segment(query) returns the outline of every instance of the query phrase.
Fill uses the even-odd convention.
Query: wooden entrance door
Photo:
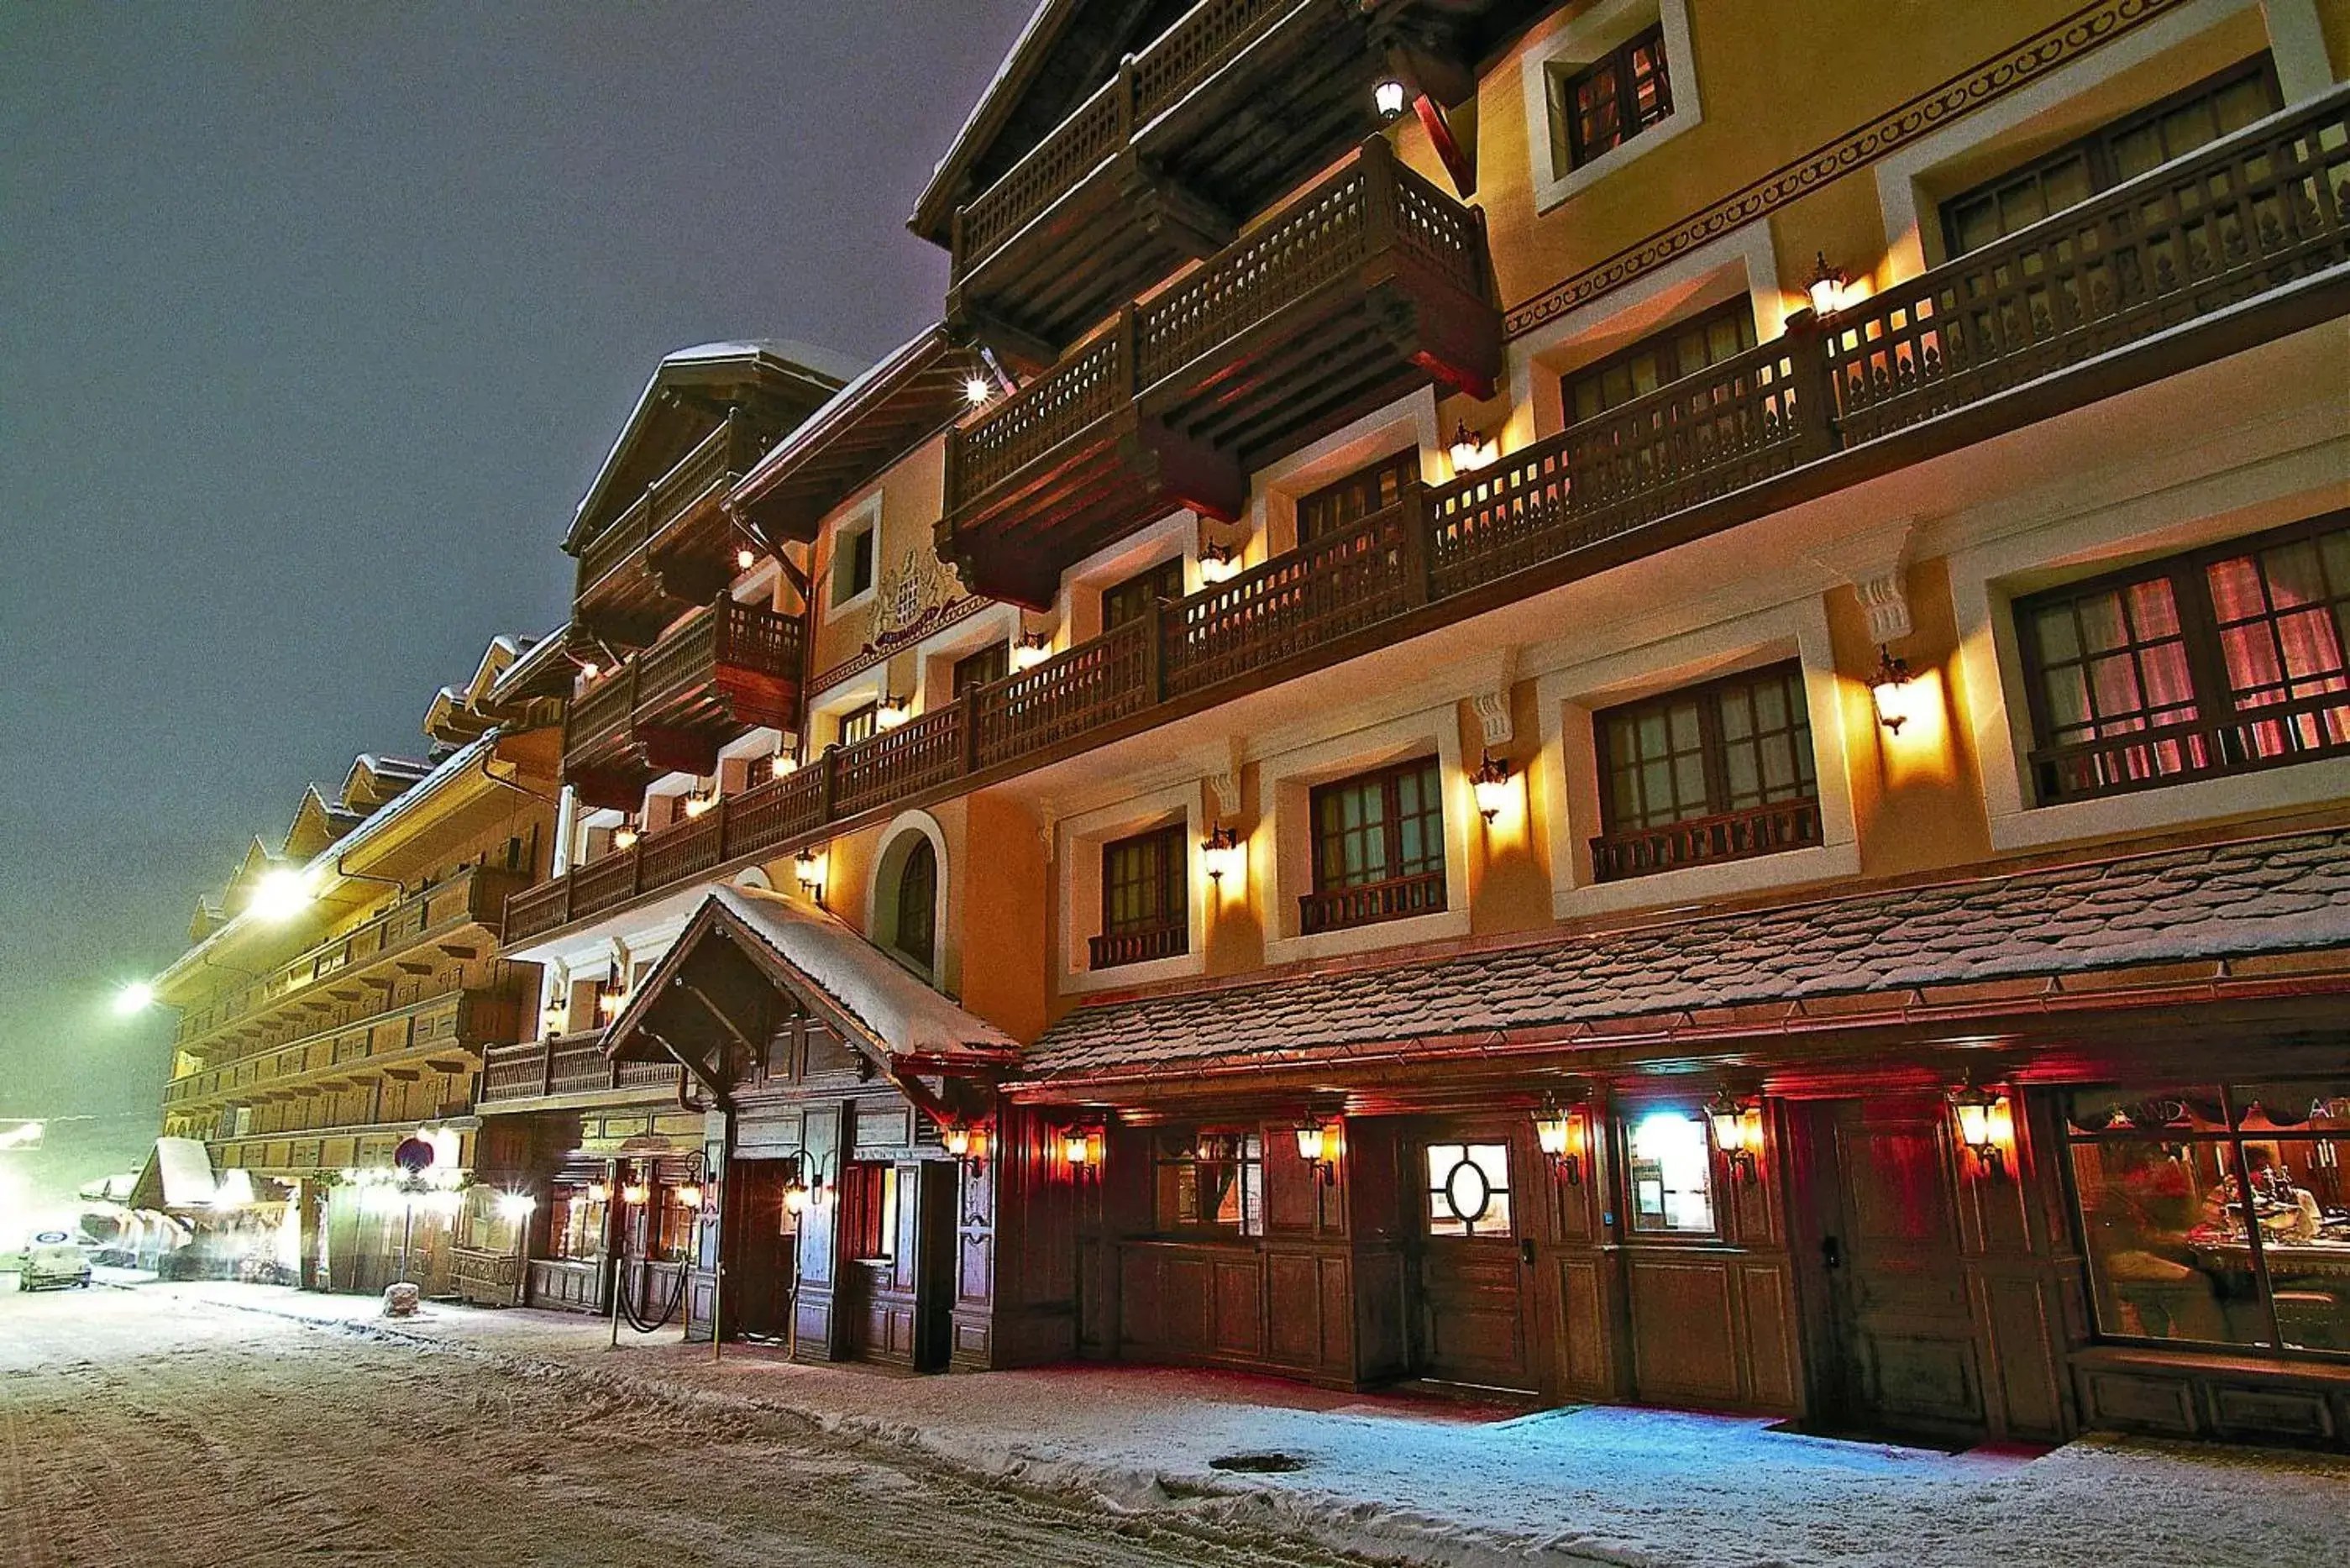
[[[1813,1293],[1824,1309],[1817,1377],[1821,1425],[1846,1430],[1944,1437],[1978,1435],[1986,1421],[1982,1371],[1961,1257],[1948,1117],[1939,1096],[1826,1102],[1812,1112],[1811,1199]]]
[[[1405,1192],[1419,1211],[1414,1359],[1417,1375],[1433,1380],[1515,1390],[1534,1387],[1526,1341],[1524,1298],[1531,1245],[1522,1230],[1528,1218],[1518,1179],[1525,1165],[1510,1132],[1493,1127],[1433,1130],[1413,1146]]]
[[[726,1261],[724,1314],[728,1334],[785,1340],[788,1337],[796,1238],[794,1224],[784,1206],[784,1189],[794,1166],[788,1160],[737,1159],[733,1163],[725,1193]]]

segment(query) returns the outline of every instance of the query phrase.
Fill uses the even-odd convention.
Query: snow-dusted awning
[[[128,1201],[132,1208],[164,1210],[210,1208],[218,1189],[205,1144],[200,1139],[173,1137],[159,1137],[133,1186]]]

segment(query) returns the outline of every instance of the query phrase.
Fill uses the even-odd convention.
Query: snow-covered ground
[[[1279,1382],[1213,1374],[1097,1367],[911,1379],[856,1368],[792,1366],[769,1351],[679,1345],[674,1332],[607,1350],[607,1324],[554,1314],[431,1307],[421,1319],[386,1326],[367,1302],[233,1285],[148,1286],[110,1295],[139,1303],[130,1322],[230,1338],[242,1320],[277,1359],[408,1388],[426,1366],[455,1407],[453,1436],[473,1438],[466,1412],[534,1386],[533,1404],[671,1412],[685,1468],[702,1444],[798,1431],[928,1484],[964,1486],[974,1497],[1009,1486],[1031,1506],[1081,1503],[1087,1514],[1154,1527],[1165,1561],[1306,1562],[1314,1554],[1267,1539],[1305,1537],[1367,1556],[1470,1568],[1529,1563],[1644,1564],[2105,1565],[2264,1568],[2350,1561],[2350,1459],[2113,1438],[2086,1440],[2046,1455],[1939,1453],[1773,1433],[1752,1419],[1597,1407],[1520,1417],[1442,1404],[1323,1393]],[[1284,1453],[1302,1463],[1291,1473],[1243,1476],[1211,1468],[1213,1459],[1248,1453]],[[0,1373],[10,1368],[8,1301],[0,1297]],[[963,1561],[1025,1563],[974,1543]],[[687,1543],[679,1562],[731,1561]],[[596,1417],[566,1412],[553,1425],[568,1431]],[[307,1319],[327,1332],[288,1331],[286,1318]],[[1263,1532],[1234,1549],[1229,1531]],[[1168,1527],[1209,1532],[1170,1540]]]

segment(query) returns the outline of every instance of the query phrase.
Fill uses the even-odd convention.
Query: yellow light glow
[[[787,777],[797,771],[800,764],[797,758],[786,753],[779,752],[772,756],[769,763],[769,770],[772,777],[778,778]]]
[[[1378,113],[1383,121],[1390,121],[1400,117],[1404,110],[1407,99],[1407,88],[1400,80],[1393,78],[1380,79],[1374,87],[1374,101]]]
[[[1236,886],[1246,867],[1246,842],[1231,827],[1218,827],[1201,846],[1201,867],[1212,883],[1221,887],[1227,877]]]
[[[1309,1163],[1319,1164],[1325,1157],[1326,1131],[1321,1126],[1314,1124],[1300,1125],[1295,1131],[1296,1147],[1300,1158]]]
[[[735,564],[738,571],[748,571],[756,564],[757,556],[754,551],[746,547],[738,549],[735,555]]]
[[[906,698],[894,693],[885,694],[877,706],[875,716],[876,727],[880,730],[892,730],[905,724],[911,717],[910,701]]]
[[[609,1185],[601,1181],[589,1182],[586,1189],[586,1197],[590,1203],[604,1203],[608,1201],[611,1196]]]
[[[702,1205],[704,1198],[703,1189],[699,1184],[686,1183],[673,1189],[675,1199],[681,1206],[698,1210]]]
[[[634,827],[623,825],[613,831],[611,842],[614,850],[624,852],[633,847],[639,841],[639,835]]]
[[[1238,575],[1243,568],[1240,551],[1226,545],[1211,545],[1202,551],[1200,557],[1200,573],[1203,583],[1211,586],[1226,583]]]
[[[508,1190],[500,1192],[495,1199],[495,1210],[500,1219],[513,1223],[527,1219],[536,1210],[537,1199],[530,1193]]]
[[[307,879],[300,871],[286,867],[268,871],[259,879],[248,899],[247,909],[263,919],[275,921],[292,918],[309,906],[311,896]]]
[[[620,1197],[623,1203],[631,1207],[642,1206],[649,1198],[649,1187],[643,1181],[632,1181],[623,1185],[620,1190]]]
[[[1023,638],[1014,644],[1010,657],[1010,669],[1016,673],[1024,672],[1042,664],[1052,657],[1050,639],[1041,635],[1034,638]]]
[[[964,379],[963,391],[967,403],[975,408],[983,406],[991,400],[993,389],[989,382],[983,377],[973,375]]]

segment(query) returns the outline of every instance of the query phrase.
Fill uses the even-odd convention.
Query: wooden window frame
[[[1970,254],[1960,244],[1958,220],[1961,208],[1988,196],[1995,202],[2000,190],[2029,176],[2036,178],[2076,158],[2085,161],[2090,181],[2086,201],[2123,182],[2116,162],[2115,147],[2123,138],[2198,99],[2213,98],[2245,80],[2260,79],[2267,88],[2272,111],[2284,106],[2273,57],[2266,51],[2225,68],[2147,105],[2129,111],[2078,137],[1981,180],[1939,202],[1936,209],[1947,260]],[[2015,231],[2005,231],[1973,248],[1981,249]],[[2051,209],[2049,217],[2070,208]]]
[[[1565,372],[1560,379],[1561,419],[1565,428],[1603,417],[1648,393],[1635,392],[1632,397],[1578,419],[1575,412],[1577,387],[1601,381],[1608,372],[1652,354],[1658,358],[1658,389],[1708,369],[1720,361],[1681,367],[1676,348],[1677,341],[1693,331],[1701,331],[1721,319],[1735,320],[1741,326],[1743,342],[1741,351],[1755,347],[1759,340],[1751,296],[1742,294],[1667,322],[1630,344],[1595,361]]]
[[[1204,1239],[1260,1240],[1266,1234],[1265,1137],[1261,1128],[1218,1127],[1176,1132],[1159,1128],[1152,1133],[1153,1222],[1159,1234]],[[1192,1169],[1196,1209],[1198,1173],[1202,1168],[1231,1168],[1231,1186],[1240,1193],[1240,1218],[1232,1224],[1196,1218],[1187,1222],[1180,1217],[1180,1172],[1187,1167]],[[1196,1152],[1209,1139],[1230,1139],[1231,1151],[1202,1159]],[[1188,1141],[1180,1149],[1174,1143],[1180,1137]]]
[[[1671,118],[1673,113],[1672,61],[1667,53],[1661,18],[1609,50],[1606,55],[1572,72],[1561,71],[1556,109],[1564,122],[1564,143],[1570,169],[1581,169]],[[1604,76],[1611,79],[1618,112],[1618,134],[1604,146],[1588,146],[1577,104],[1580,88]],[[1648,118],[1638,117],[1636,109],[1638,82],[1636,57],[1644,47],[1652,49],[1659,107]]]
[[[1179,822],[1103,844],[1101,853],[1101,930],[1089,943],[1090,968],[1097,971],[1127,964],[1179,956],[1189,952],[1188,826]],[[1159,888],[1154,908],[1143,918],[1120,919],[1116,909],[1120,857],[1148,852],[1159,855]]]
[[[869,514],[855,528],[836,534],[835,556],[830,573],[829,604],[834,609],[860,599],[874,591],[878,578],[879,518]]]
[[[1442,763],[1439,757],[1426,755],[1315,785],[1309,792],[1307,816],[1313,891],[1301,897],[1301,930],[1305,935],[1440,912],[1449,908],[1448,866]],[[1383,804],[1380,831],[1385,877],[1355,882],[1339,881],[1331,863],[1333,841],[1323,829],[1323,803],[1339,792],[1378,788]],[[1428,803],[1416,815],[1423,824],[1423,850],[1432,850],[1434,864],[1403,871],[1401,781],[1411,774],[1426,778]]]
[[[901,959],[927,971],[935,971],[938,960],[937,898],[941,870],[936,849],[926,834],[914,834],[891,888],[894,920],[889,947]],[[920,951],[908,945],[909,916],[919,915],[919,927],[924,938]],[[927,888],[915,898],[913,872],[918,865],[927,866]]]
[[[1183,597],[1182,556],[1175,555],[1101,590],[1100,602],[1101,630],[1105,633],[1145,617],[1152,600],[1178,599]]]
[[[1369,462],[1330,483],[1298,496],[1295,510],[1296,543],[1301,546],[1340,531],[1398,503],[1409,484],[1419,479],[1419,451],[1415,443]],[[1348,513],[1346,505],[1368,483],[1368,504]],[[1393,495],[1388,494],[1391,476]]]
[[[2037,805],[2137,793],[2145,789],[2261,771],[2350,754],[2350,740],[2303,746],[2272,754],[2246,743],[2239,732],[2279,724],[2298,707],[2329,727],[2342,728],[2350,693],[2337,703],[2305,698],[2301,704],[2241,704],[2232,683],[2208,572],[2216,564],[2261,555],[2282,545],[2350,532],[2350,510],[2341,510],[2052,587],[2015,599],[2010,609],[2022,673],[2033,742],[2029,764]],[[2059,743],[2047,691],[2048,668],[2033,625],[2043,610],[2157,581],[2168,583],[2190,685],[2193,718],[2156,728],[2116,728],[2112,735]],[[2085,784],[2066,784],[2060,771],[2066,750],[2090,745],[2144,753],[2119,774]],[[2203,760],[2192,760],[2189,737],[2210,737]]]
[[[875,737],[879,732],[879,699],[874,699],[858,707],[842,711],[836,720],[838,746],[847,747],[861,743]]]
[[[1006,678],[1010,672],[1010,646],[1008,642],[998,640],[953,660],[950,668],[950,700],[959,700],[974,689]]]

